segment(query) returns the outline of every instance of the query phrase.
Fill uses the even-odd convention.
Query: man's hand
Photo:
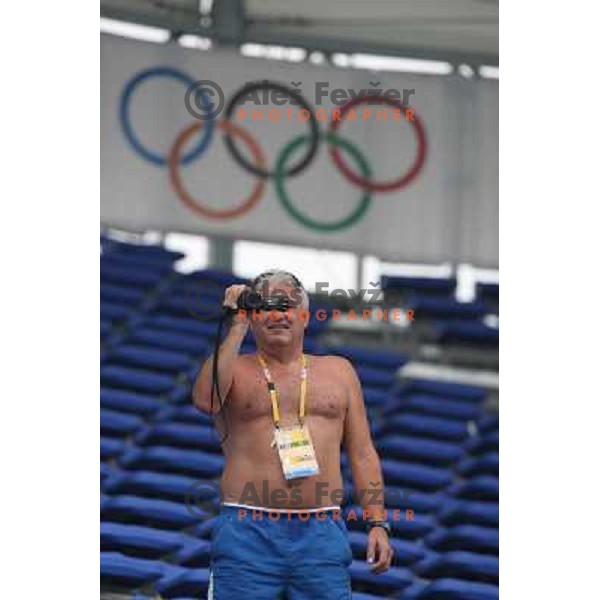
[[[371,566],[371,570],[376,574],[380,574],[389,568],[393,557],[393,550],[389,542],[387,531],[381,527],[373,527],[369,533],[368,538],[367,563]]]
[[[218,364],[219,372],[219,389],[225,405],[233,383],[235,365],[239,355],[240,349],[249,327],[249,320],[247,316],[236,314],[232,322],[227,335],[220,347]],[[196,379],[192,393],[195,406],[201,411],[207,414],[215,414],[221,410],[222,406],[213,406],[213,395],[214,391],[213,370],[214,358],[212,354],[204,363]],[[223,301],[223,305],[237,310],[237,302],[245,286],[241,285],[232,285],[225,290]]]
[[[226,288],[224,295],[223,304],[224,307],[228,307],[234,309],[234,310],[238,308],[237,303],[239,297],[246,287],[244,284],[236,284]],[[235,315],[232,325],[240,324],[241,325],[248,325],[249,320],[248,316],[239,313]]]

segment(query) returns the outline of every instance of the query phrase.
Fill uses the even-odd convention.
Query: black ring
[[[314,111],[310,105],[298,91],[277,82],[265,81],[247,83],[235,93],[230,99],[226,109],[225,118],[231,121],[235,106],[241,98],[256,90],[267,89],[278,91],[287,95],[296,102],[309,113],[308,123],[310,128],[311,138],[305,156],[295,165],[285,171],[284,176],[295,176],[305,169],[315,157],[318,149],[320,139],[318,123]],[[263,178],[274,177],[275,170],[271,171],[256,166],[250,162],[239,152],[231,135],[226,131],[224,137],[226,146],[237,163],[247,170]]]

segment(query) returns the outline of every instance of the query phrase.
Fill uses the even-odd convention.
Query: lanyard
[[[262,367],[265,378],[267,382],[267,386],[271,402],[273,418],[275,427],[279,427],[280,420],[279,397],[277,390],[273,381],[266,361],[263,356],[259,354],[258,358]],[[299,420],[302,424],[306,413],[306,400],[307,378],[307,360],[306,355],[302,354],[301,360],[302,364],[300,390]]]

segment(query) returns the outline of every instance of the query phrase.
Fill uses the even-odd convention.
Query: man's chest
[[[345,388],[335,377],[324,374],[319,376],[307,377],[306,410],[307,415],[318,416],[333,420],[343,419],[347,410],[348,396]],[[266,380],[258,375],[246,378],[245,382],[237,382],[232,396],[231,411],[238,419],[251,420],[273,415],[271,401],[268,391]],[[282,422],[297,418],[299,413],[300,397],[300,377],[286,377],[274,382],[279,400],[279,406]]]

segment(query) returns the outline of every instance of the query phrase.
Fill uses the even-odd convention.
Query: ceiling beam
[[[312,51],[320,51],[327,54],[336,53],[360,53],[451,62],[456,65],[464,63],[474,66],[484,65],[499,66],[498,55],[493,53],[464,52],[453,49],[427,48],[396,43],[380,43],[312,34],[295,27],[282,27],[274,24],[254,23],[244,17],[243,0],[215,0],[213,26],[203,27],[200,22],[200,15],[172,7],[168,9],[155,6],[144,10],[129,8],[124,3],[114,4],[101,2],[101,17],[168,29],[175,35],[186,34],[193,34],[211,38],[219,45],[240,45],[247,42],[275,45],[299,47]]]
[[[315,35],[296,30],[261,24],[248,24],[246,28],[246,41],[251,42],[287,46],[301,47],[310,50],[316,50],[326,53],[360,53],[381,55],[393,57],[402,57],[450,62],[455,65],[464,63],[476,66],[483,65],[498,66],[498,56],[490,53],[463,52],[452,49],[444,49],[426,48],[396,43],[377,43],[358,39],[336,38],[329,36]]]

